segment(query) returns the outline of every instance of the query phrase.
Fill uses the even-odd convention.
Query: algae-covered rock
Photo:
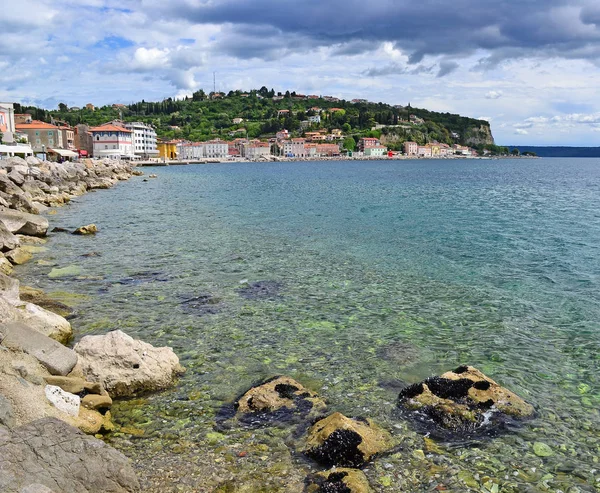
[[[373,491],[364,473],[358,469],[340,468],[334,468],[327,471],[320,472],[309,476],[306,481],[306,493],[372,493]]]
[[[453,371],[447,372],[438,377],[432,377],[403,389],[399,395],[399,406],[403,409],[416,412],[412,415],[423,424],[432,423],[445,430],[469,432],[476,430],[485,424],[494,424],[500,417],[525,418],[533,415],[534,411],[533,407],[515,394],[494,381],[472,366],[462,366]]]
[[[305,454],[326,465],[331,466],[360,467],[375,455],[391,448],[392,442],[390,434],[385,430],[376,425],[370,420],[361,420],[349,418],[337,412],[317,422],[311,427],[303,450]]]
[[[548,457],[554,455],[554,453],[550,446],[542,442],[535,442],[533,446],[533,449],[535,454],[540,457]]]
[[[305,416],[313,412],[319,412],[325,409],[325,404],[316,393],[306,388],[301,384],[293,379],[285,376],[277,376],[247,391],[236,403],[237,414],[250,415],[251,420],[258,422],[262,421],[285,420],[293,415]]]
[[[65,318],[72,317],[75,311],[73,308],[63,303],[52,298],[41,290],[25,286],[20,286],[20,294],[21,300],[33,303],[49,311],[59,315]]]
[[[53,268],[48,275],[49,278],[54,279],[70,277],[75,277],[81,274],[81,267],[76,265],[71,265],[61,268]]]

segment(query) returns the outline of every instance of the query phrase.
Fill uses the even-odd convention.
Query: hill
[[[400,148],[405,141],[412,140],[422,144],[433,141],[451,144],[457,143],[477,147],[495,147],[489,123],[485,121],[448,113],[440,113],[418,108],[397,106],[381,103],[373,103],[362,100],[347,101],[325,96],[305,96],[293,92],[277,93],[264,87],[250,92],[232,91],[227,94],[195,92],[192,97],[178,100],[169,98],[159,102],[142,101],[127,106],[119,105],[106,106],[92,110],[84,108],[70,109],[63,104],[55,111],[16,105],[15,113],[30,112],[35,119],[49,121],[53,118],[75,125],[81,123],[96,125],[119,118],[125,121],[141,121],[154,126],[159,137],[204,141],[218,137],[226,140],[237,137],[260,138],[270,137],[280,130],[287,129],[295,136],[309,130],[340,128],[347,135],[380,137],[383,133],[390,148]],[[321,120],[307,125],[306,120]]]

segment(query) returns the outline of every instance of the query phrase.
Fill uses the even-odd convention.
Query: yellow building
[[[177,159],[177,152],[176,141],[157,141],[157,148],[159,152],[159,157],[162,159]]]

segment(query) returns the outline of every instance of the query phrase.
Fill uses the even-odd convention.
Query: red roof
[[[118,126],[108,123],[110,124],[106,124],[91,128],[90,127],[90,132],[107,132],[105,131],[112,132],[116,132],[131,133],[131,131],[123,127]]]
[[[38,129],[47,129],[58,130],[58,127],[41,121],[35,120],[30,123],[26,123],[16,124],[15,127],[17,130]]]

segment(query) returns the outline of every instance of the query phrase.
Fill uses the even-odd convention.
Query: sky
[[[21,0],[4,2],[0,14],[0,100],[55,108],[59,102],[74,106],[156,101],[169,97],[183,97],[200,88],[211,92],[215,72],[217,91],[259,89],[262,85],[280,91],[290,91],[415,106],[489,120],[498,145],[551,145],[600,146],[600,1],[596,0],[301,0]]]

